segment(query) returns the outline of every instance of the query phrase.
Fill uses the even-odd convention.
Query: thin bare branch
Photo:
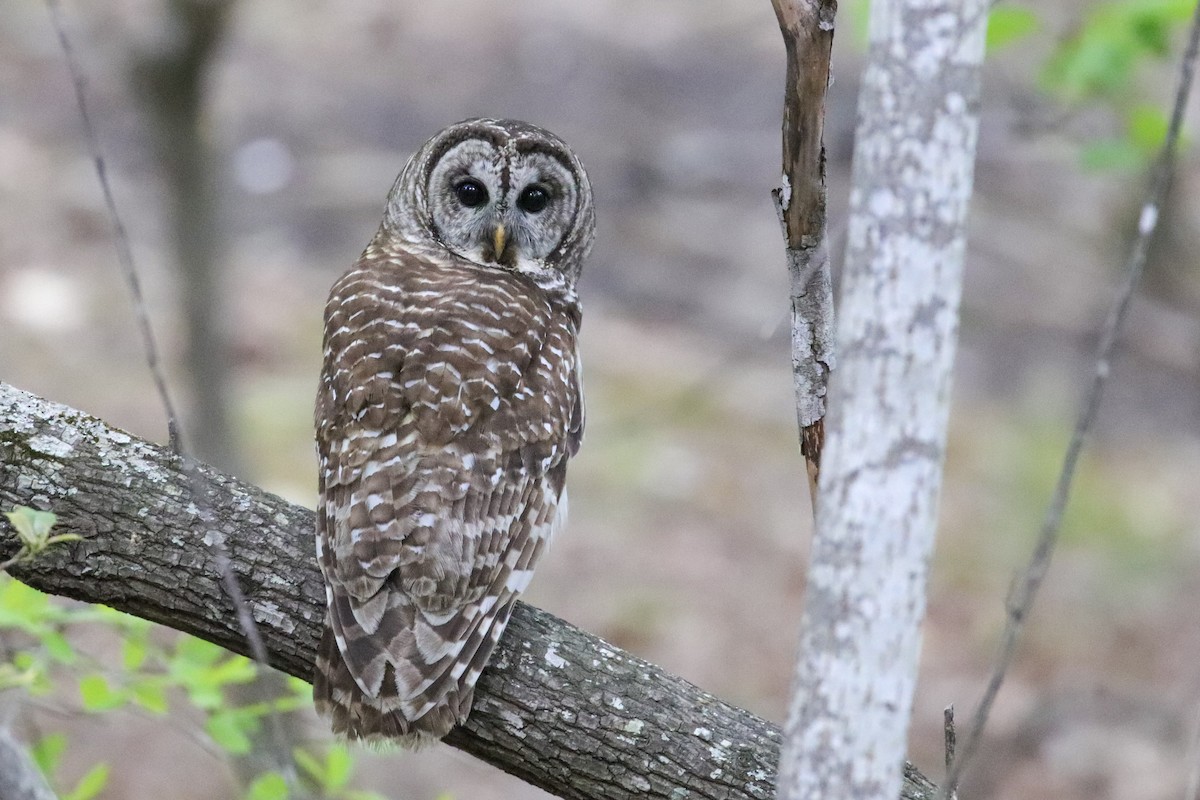
[[[205,500],[196,461],[189,456],[161,366],[157,346],[128,235],[117,208],[96,130],[89,112],[86,96],[86,79],[66,30],[58,0],[46,0],[72,80],[81,121],[111,221],[120,265],[129,289],[142,337],[147,364],[167,416],[170,447],[181,459],[184,474],[190,476],[189,488],[202,517],[211,516],[211,510]],[[206,539],[215,555],[214,564],[221,578],[221,583],[234,605],[237,619],[249,644],[252,657],[263,666],[269,666],[266,649],[230,563],[223,538],[216,529],[210,529]],[[266,718],[273,760],[290,785],[296,786],[296,769],[278,711],[271,707]]]
[[[1014,657],[1018,640],[1049,567],[1080,456],[1087,436],[1094,425],[1111,368],[1116,346],[1145,264],[1148,251],[1171,180],[1183,119],[1193,82],[1200,42],[1200,6],[1199,2],[1194,13],[1187,46],[1181,62],[1179,79],[1167,135],[1153,170],[1148,196],[1141,209],[1138,230],[1125,265],[1125,278],[1105,321],[1098,349],[1093,376],[1066,452],[1061,470],[1029,561],[1015,581],[1007,602],[1007,620],[994,666],[983,696],[975,712],[969,732],[938,796],[943,800],[954,792],[966,766],[975,753],[996,697]]]
[[[834,364],[834,310],[827,238],[825,170],[823,128],[837,0],[771,0],[784,40],[787,60],[782,132],[782,183],[772,193],[785,241],[789,274],[792,323],[792,368],[801,452],[806,461],[811,499],[815,509],[820,460],[824,442],[825,400],[829,373]]]
[[[166,413],[170,445],[175,452],[183,452],[184,446],[178,416],[173,405],[160,362],[159,354],[127,232],[119,213],[108,177],[106,164],[95,127],[92,121],[86,97],[86,79],[67,32],[58,0],[45,0],[72,80],[84,135],[94,164],[112,226],[118,258],[133,301],[133,309],[138,322],[147,362],[156,390]]]

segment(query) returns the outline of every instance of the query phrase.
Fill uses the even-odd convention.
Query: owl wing
[[[317,411],[318,446],[321,462],[321,508],[318,514],[318,554],[326,580],[329,618],[315,690],[319,705],[334,716],[334,729],[356,738],[421,734],[440,736],[469,712],[472,689],[557,523],[567,457],[577,449],[583,423],[574,340],[578,314],[556,314],[548,303],[511,279],[480,285],[461,282],[462,275],[442,275],[442,286],[430,286],[431,264],[382,277],[373,269],[353,270],[334,286],[327,314],[327,350]]]

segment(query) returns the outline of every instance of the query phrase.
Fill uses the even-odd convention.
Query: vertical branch
[[[831,388],[828,445],[824,454],[798,661],[781,760],[778,797],[788,800],[843,798],[890,800],[899,794],[919,652],[929,558],[933,546],[946,437],[952,367],[956,346],[968,208],[978,127],[978,98],[988,0],[875,0],[871,7],[869,56],[859,100],[847,248],[837,337],[839,373]]]
[[[786,48],[786,80],[782,132],[782,184],[772,192],[783,231],[790,280],[792,363],[801,452],[806,461],[811,495],[815,506],[824,432],[825,400],[828,374],[833,365],[834,314],[826,228],[825,160],[822,135],[837,0],[772,0]]]

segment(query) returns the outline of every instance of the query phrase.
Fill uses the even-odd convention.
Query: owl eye
[[[529,213],[537,213],[544,209],[548,204],[550,197],[548,190],[544,187],[539,185],[532,185],[525,188],[520,194],[517,201],[518,207],[522,210]]]
[[[455,184],[454,191],[457,198],[462,205],[468,207],[476,207],[488,201],[488,191],[481,181],[473,178],[467,178]]]

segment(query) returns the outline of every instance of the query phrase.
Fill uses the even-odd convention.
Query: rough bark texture
[[[834,364],[834,309],[826,229],[826,200],[823,131],[826,91],[828,87],[836,0],[772,0],[786,48],[786,80],[782,132],[782,184],[772,192],[785,238],[790,285],[793,378],[802,454],[805,458],[812,496],[815,503],[824,431],[825,402],[828,376]]]
[[[853,172],[848,243],[838,330],[839,371],[831,386],[829,437],[824,457],[795,688],[780,771],[780,798],[891,798],[898,792],[919,653],[928,561],[934,539],[956,338],[967,210],[972,183],[987,0],[877,0],[871,5],[869,61],[861,90]]]
[[[169,451],[108,427],[97,419],[0,383],[0,509],[22,504],[58,513],[56,532],[80,533],[85,540],[54,548],[13,570],[17,578],[43,591],[102,603],[201,637],[245,655],[248,647],[213,563],[212,541],[223,539],[268,648],[272,666],[309,680],[324,611],[324,590],[312,550],[313,513],[202,465],[187,466]],[[521,603],[480,682],[471,720],[446,741],[551,793],[578,800],[772,798],[781,737],[776,727],[540,610]],[[931,798],[934,787],[910,766],[902,798]],[[0,526],[0,560],[16,552],[15,534]]]

